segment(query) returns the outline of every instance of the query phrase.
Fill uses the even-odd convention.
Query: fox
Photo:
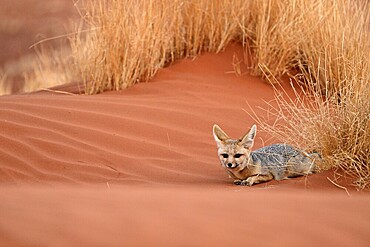
[[[230,178],[234,179],[233,183],[236,185],[245,185],[250,186],[275,179],[276,180],[283,180],[300,176],[312,174],[317,172],[316,163],[321,159],[321,155],[316,152],[308,153],[292,146],[292,145],[280,143],[263,147],[251,152],[256,135],[257,128],[254,124],[249,131],[239,139],[231,139],[216,123],[213,127],[213,135],[216,142],[218,150],[218,156],[222,167],[225,168]]]

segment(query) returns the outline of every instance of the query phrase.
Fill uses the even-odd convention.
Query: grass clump
[[[9,85],[6,82],[7,78],[7,74],[1,69],[0,70],[0,95],[4,95],[9,94],[11,93],[11,89]]]
[[[275,124],[266,124],[267,121],[259,121],[264,128],[281,139],[306,149],[320,151],[324,158],[323,169],[332,167],[340,169],[353,178],[354,184],[360,189],[370,188],[370,98],[370,67],[369,63],[370,55],[370,10],[370,4],[365,1],[359,1],[355,3],[351,1],[307,1],[301,0],[281,5],[280,11],[299,8],[299,12],[290,19],[300,24],[299,28],[295,28],[289,35],[284,27],[296,25],[288,22],[283,18],[284,25],[276,24],[266,28],[265,37],[275,37],[272,43],[273,48],[266,46],[256,46],[258,66],[261,68],[260,72],[272,82],[276,82],[275,77],[295,70],[295,75],[290,75],[295,84],[302,85],[292,100],[277,92],[277,107],[270,105],[270,111],[276,118]],[[267,55],[277,59],[278,62],[266,60]],[[280,35],[289,36],[286,43]],[[286,58],[280,60],[279,54]],[[274,9],[279,11],[279,7]]]
[[[222,0],[214,1],[187,1],[179,0],[167,1],[163,0],[159,1],[150,0],[146,1],[114,1],[96,0],[85,2],[85,21],[89,24],[92,31],[83,39],[79,36],[72,40],[73,53],[88,94],[98,93],[107,90],[118,90],[131,86],[140,81],[146,81],[153,77],[157,71],[175,60],[180,58],[196,56],[203,51],[218,52],[226,47],[226,45],[238,35],[238,24],[234,19],[242,15],[245,8],[246,3],[237,0],[231,1]]]
[[[74,66],[71,66],[72,62],[73,62],[71,54],[70,47],[64,46],[60,49],[56,49],[52,47],[43,44],[35,48],[35,53],[37,58],[30,61],[32,69],[23,73],[23,76],[25,81],[22,92],[30,92],[49,88],[54,86],[63,84],[71,82],[76,79],[77,73]]]
[[[263,118],[255,115],[253,116],[262,128],[269,133],[281,140],[308,151],[316,151],[322,154],[323,160],[319,165],[319,170],[324,170],[332,168],[336,171],[342,171],[336,174],[339,178],[343,173],[351,178],[355,186],[359,189],[370,189],[370,158],[369,154],[370,150],[370,100],[367,98],[370,93],[370,87],[366,84],[358,85],[358,81],[353,81],[351,86],[355,86],[355,90],[361,90],[355,94],[354,91],[348,90],[340,94],[341,101],[338,105],[338,96],[334,95],[328,98],[306,88],[301,88],[295,83],[295,88],[299,88],[295,93],[294,97],[280,90],[276,90],[276,103],[268,103],[268,118]]]

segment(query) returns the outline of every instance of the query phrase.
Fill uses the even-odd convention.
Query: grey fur
[[[311,174],[315,172],[315,166],[312,160],[317,157],[316,153],[308,154],[293,147],[293,146],[285,144],[274,144],[272,145],[263,147],[252,152],[251,151],[251,155],[252,163],[261,165],[261,174],[267,173],[271,173],[275,180],[280,180],[288,178]]]

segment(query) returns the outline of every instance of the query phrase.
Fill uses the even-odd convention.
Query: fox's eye
[[[228,154],[224,153],[225,154],[221,154],[223,158],[228,158],[230,156]]]
[[[236,158],[240,158],[243,154],[235,154],[234,157]]]

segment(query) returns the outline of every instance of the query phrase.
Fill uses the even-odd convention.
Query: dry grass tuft
[[[58,50],[49,46],[43,44],[35,48],[37,59],[31,61],[32,70],[27,71],[23,74],[25,82],[22,92],[30,92],[51,87],[71,82],[76,78],[76,72],[75,68],[72,63],[73,62],[70,49],[67,47],[63,47]]]
[[[322,154],[324,159],[319,168],[323,170],[331,168],[338,169],[344,172],[352,178],[355,185],[360,189],[366,189],[370,188],[370,158],[369,154],[370,148],[370,101],[367,96],[370,95],[370,87],[365,84],[361,85],[361,91],[355,94],[351,93],[345,95],[341,95],[343,104],[336,103],[337,97],[332,96],[328,99],[307,89],[299,87],[295,82],[296,91],[294,96],[288,94],[280,89],[276,89],[276,102],[268,103],[267,114],[266,118],[251,114],[263,130],[285,142],[309,151],[316,151]]]
[[[228,1],[185,1],[181,0],[165,1],[122,1],[116,0],[110,1],[96,0],[94,1],[86,1],[84,18],[92,31],[83,40],[79,35],[73,39],[72,45],[76,62],[80,70],[88,94],[98,93],[107,90],[118,90],[131,86],[140,81],[146,81],[153,77],[157,71],[175,60],[180,58],[196,56],[203,51],[218,52],[225,48],[228,43],[240,34],[239,25],[235,20],[242,16],[247,4],[240,0]]]
[[[6,83],[7,78],[7,74],[1,69],[0,70],[0,95],[6,95],[11,93],[11,89],[9,84]]]
[[[288,9],[293,8],[296,3],[300,2],[301,9],[299,18],[293,19],[300,23],[301,27],[291,34],[287,43],[287,47],[292,45],[291,40],[297,45],[292,47],[298,52],[289,60],[289,54],[283,62],[272,62],[263,60],[259,65],[263,74],[273,82],[278,82],[274,78],[291,70],[299,71],[293,78],[296,85],[305,85],[298,91],[304,94],[296,93],[294,99],[290,99],[287,95],[277,93],[277,107],[270,106],[270,113],[276,117],[276,122],[271,125],[260,119],[260,123],[265,129],[282,140],[310,150],[320,151],[325,159],[322,168],[339,168],[352,177],[356,186],[361,189],[370,188],[370,98],[370,67],[369,63],[370,55],[370,34],[369,30],[370,22],[370,4],[365,1],[352,2],[343,0],[337,1],[312,1],[305,5],[301,4],[308,1],[293,1],[291,5],[287,5]],[[261,46],[256,49],[263,54],[270,54],[275,58],[281,52],[274,52]],[[285,33],[278,29],[276,25],[267,32],[266,36],[275,36],[271,33]],[[275,44],[284,48],[284,44]]]

